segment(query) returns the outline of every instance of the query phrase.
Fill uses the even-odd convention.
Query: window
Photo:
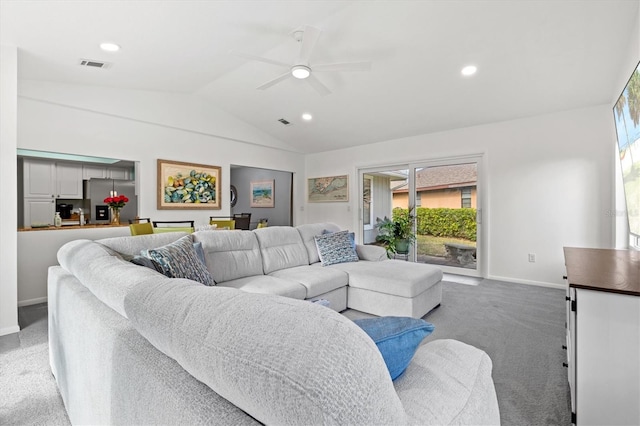
[[[471,193],[472,192],[470,187],[466,187],[468,188],[462,188],[461,193],[461,207],[464,208],[471,208],[472,206]]]

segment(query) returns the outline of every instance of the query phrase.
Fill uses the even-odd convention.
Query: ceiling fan
[[[300,43],[300,51],[297,59],[292,65],[282,62],[250,54],[234,51],[230,51],[231,54],[248,59],[259,61],[287,68],[286,72],[271,80],[261,85],[256,89],[264,90],[277,84],[291,77],[305,80],[322,96],[330,94],[331,92],[328,87],[315,77],[314,72],[357,71],[368,71],[371,67],[371,62],[355,62],[324,64],[317,64],[311,65],[309,60],[322,30],[311,26],[305,26],[305,27],[295,30],[290,34]]]

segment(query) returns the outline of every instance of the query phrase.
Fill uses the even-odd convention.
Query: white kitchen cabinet
[[[56,186],[56,167],[55,163],[50,161],[30,160],[24,160],[23,167],[24,198],[46,198],[50,199],[55,198]]]
[[[59,163],[48,161],[25,159],[23,163],[23,172],[24,198],[71,199],[82,199],[82,165],[71,163]]]
[[[119,168],[109,167],[107,170],[107,177],[111,179],[118,179],[129,180],[130,178],[129,170],[125,168]]]
[[[571,388],[572,420],[576,425],[640,425],[640,267],[640,252],[631,250],[564,248],[567,271],[568,292],[567,309],[567,351],[569,384]]]
[[[55,207],[56,209],[55,199],[48,198],[24,198],[24,226],[29,227],[35,224],[46,224],[53,225],[54,223]]]
[[[107,170],[105,166],[83,165],[83,174],[82,178],[85,180],[88,180],[92,178],[107,178]]]
[[[82,165],[70,163],[56,163],[56,198],[67,199],[83,199],[83,184],[82,180],[83,172]]]

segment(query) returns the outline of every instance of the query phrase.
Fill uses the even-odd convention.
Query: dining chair
[[[154,233],[154,229],[151,223],[150,222],[146,222],[144,223],[133,223],[129,225],[131,235],[134,236],[140,235],[153,234]]]
[[[153,233],[174,232],[184,232],[193,233],[195,230],[194,224],[195,220],[179,220],[177,221],[153,221]]]
[[[245,230],[249,230],[250,229],[250,225],[251,213],[241,213],[237,214],[233,214],[233,218],[235,221],[235,229]]]
[[[128,219],[129,224],[145,223],[144,220],[147,223],[151,223],[151,222],[150,218],[135,218],[133,219]]]
[[[236,222],[234,219],[227,217],[221,217],[211,216],[210,219],[210,225],[216,225],[216,229],[228,229],[232,230],[236,228],[235,227]]]

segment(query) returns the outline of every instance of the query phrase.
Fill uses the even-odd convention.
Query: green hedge
[[[476,241],[476,234],[477,230],[476,221],[476,209],[472,208],[460,208],[456,209],[448,208],[425,208],[419,207],[416,209],[417,227],[417,234],[422,235],[429,235],[441,237],[453,237],[466,239],[472,241]],[[395,208],[393,213],[394,218],[403,211],[406,212],[406,209]]]

